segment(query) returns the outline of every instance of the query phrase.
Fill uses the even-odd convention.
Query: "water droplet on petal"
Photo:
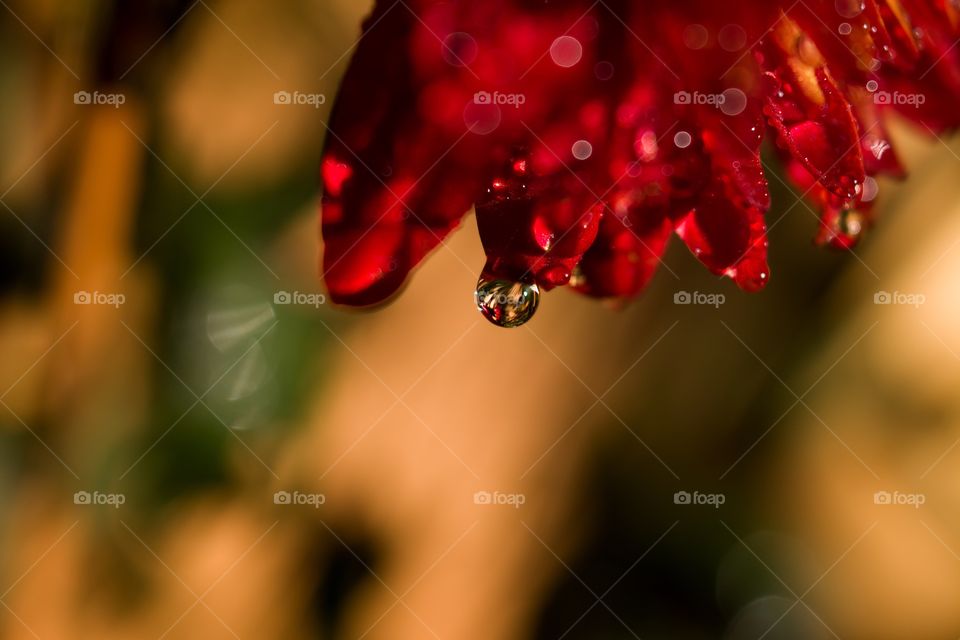
[[[574,268],[568,281],[569,285],[574,288],[583,287],[586,283],[586,277],[579,262]]]
[[[845,18],[853,18],[862,13],[864,6],[861,0],[835,0],[835,9],[839,15]]]
[[[571,36],[564,35],[556,39],[552,44],[550,50],[550,55],[555,64],[561,67],[568,68],[575,65],[581,60],[583,53],[582,45],[577,39]]]
[[[593,148],[589,141],[585,140],[577,140],[572,146],[571,152],[576,160],[587,160],[592,154]]]
[[[822,245],[827,245],[835,249],[848,250],[857,244],[867,225],[867,219],[863,212],[852,208],[845,208],[838,210],[829,210],[824,214],[823,229],[818,236],[817,242]]]
[[[839,216],[838,224],[839,232],[852,239],[857,239],[863,230],[864,222],[864,218],[862,213],[855,209],[845,209]]]
[[[728,116],[735,116],[740,114],[746,109],[747,103],[747,96],[740,88],[729,88],[722,93],[724,99],[720,106],[721,111]]]
[[[533,283],[523,283],[500,279],[481,277],[477,285],[475,296],[477,308],[485,318],[493,324],[501,327],[510,328],[522,325],[532,318],[538,307],[540,294],[539,287]]]

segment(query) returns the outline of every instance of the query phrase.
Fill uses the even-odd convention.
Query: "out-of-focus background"
[[[880,184],[880,223],[854,253],[836,254],[812,247],[816,215],[770,172],[776,207],[770,214],[772,283],[754,296],[710,275],[676,242],[649,291],[628,309],[613,309],[560,290],[545,296],[534,322],[510,332],[489,326],[474,309],[472,291],[483,259],[473,218],[430,258],[394,304],[369,315],[331,308],[318,281],[317,166],[329,110],[370,3],[344,0],[91,2],[2,0],[0,23],[0,637],[12,639],[246,638],[457,639],[945,639],[960,636],[960,331],[960,189],[958,140],[926,138],[902,123],[894,128],[911,180]]]

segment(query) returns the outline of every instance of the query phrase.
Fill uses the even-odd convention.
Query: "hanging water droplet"
[[[835,249],[848,250],[857,244],[868,223],[866,215],[859,210],[849,207],[828,213],[823,223],[824,227],[818,237],[817,242],[822,245],[827,245]]]
[[[495,325],[508,328],[520,326],[530,320],[536,312],[539,302],[540,289],[535,283],[523,283],[500,279],[489,279],[482,276],[478,282],[475,294],[476,306],[485,318]]]
[[[844,209],[840,214],[838,222],[839,231],[843,234],[852,238],[858,238],[862,231],[864,224],[864,218],[862,213],[855,209]]]
[[[586,277],[579,262],[574,268],[568,281],[568,285],[574,288],[579,288],[586,285]]]

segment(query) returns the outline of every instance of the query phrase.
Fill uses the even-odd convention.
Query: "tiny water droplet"
[[[579,263],[574,268],[569,279],[568,284],[574,288],[583,287],[586,283],[586,277]]]
[[[818,239],[818,243],[842,250],[847,250],[856,245],[867,225],[867,219],[862,212],[852,208],[845,208],[828,215],[824,222],[825,227]]]
[[[578,140],[573,145],[571,151],[572,155],[578,160],[586,160],[593,154],[593,148],[590,142],[586,140]]]
[[[500,279],[481,277],[477,285],[475,296],[477,308],[486,319],[497,326],[508,328],[520,326],[530,320],[538,308],[540,292],[539,287],[533,283],[523,283]]]
[[[577,64],[581,59],[583,55],[583,48],[579,40],[571,36],[565,35],[556,39],[552,44],[550,48],[550,55],[555,64],[564,68],[570,68]]]
[[[864,218],[861,212],[854,209],[846,209],[839,215],[838,226],[840,233],[853,239],[857,239],[863,230],[864,222]]]

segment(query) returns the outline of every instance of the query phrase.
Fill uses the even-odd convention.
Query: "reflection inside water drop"
[[[854,209],[845,209],[840,215],[838,223],[840,232],[852,238],[857,238],[862,232],[864,224],[864,219],[862,213]]]
[[[509,328],[520,326],[531,319],[538,308],[540,291],[538,286],[533,283],[522,283],[506,280],[481,277],[478,282],[475,294],[476,306],[486,319],[497,326]]]

